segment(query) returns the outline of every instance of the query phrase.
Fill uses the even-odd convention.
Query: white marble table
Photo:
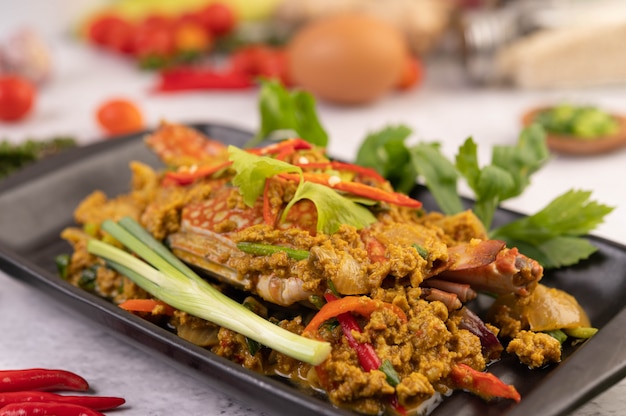
[[[118,338],[85,317],[79,316],[43,293],[0,272],[0,368],[59,367],[75,371],[87,377],[99,394],[123,395],[129,403],[119,416],[191,414],[240,416],[258,414],[258,410],[247,407],[244,403],[211,390],[205,384]],[[184,122],[222,122],[250,129],[257,128],[256,91],[197,93],[163,96],[151,95],[148,90],[152,81],[149,74],[141,73],[119,59],[97,53],[73,41],[61,30],[72,16],[67,1],[20,1],[0,15],[0,36],[23,23],[37,25],[50,43],[55,61],[55,72],[51,83],[42,89],[34,114],[25,122],[15,125],[0,125],[0,137],[18,141],[31,137],[47,138],[55,134],[71,134],[85,144],[97,140],[100,134],[93,118],[94,109],[99,102],[113,95],[125,95],[141,104],[149,124],[153,126],[161,119]],[[393,95],[371,106],[363,108],[343,108],[319,104],[320,118],[332,136],[329,153],[347,159],[352,158],[360,142],[368,132],[393,123],[404,123],[414,128],[418,139],[441,142],[445,153],[452,155],[463,140],[471,134],[479,144],[480,158],[488,160],[490,144],[513,143],[519,131],[519,118],[524,110],[537,104],[565,100],[588,101],[626,114],[626,86],[564,91],[515,91],[504,89],[476,89],[466,83],[457,68],[432,63],[424,86],[409,93]],[[611,155],[582,159],[556,157],[536,176],[527,193],[505,205],[525,213],[536,211],[557,195],[571,188],[593,190],[594,199],[618,207],[597,230],[597,235],[626,244],[626,188],[623,177],[626,172],[626,150]],[[575,412],[575,416],[618,415],[626,413],[626,381],[622,381]]]

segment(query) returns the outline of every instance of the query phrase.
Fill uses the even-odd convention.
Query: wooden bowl
[[[582,139],[572,136],[547,133],[546,140],[548,148],[554,152],[563,154],[580,156],[604,154],[626,146],[626,117],[614,114],[612,115],[619,123],[619,130],[615,134],[586,139]],[[537,107],[525,113],[522,118],[522,124],[527,127],[533,122],[539,113],[551,107]]]

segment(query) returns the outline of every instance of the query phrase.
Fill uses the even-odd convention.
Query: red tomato
[[[286,56],[286,52],[281,48],[275,48],[263,45],[251,45],[238,50],[232,54],[230,59],[231,65],[231,69],[235,72],[243,73],[254,77],[259,76],[278,79],[285,85],[290,85]]]
[[[36,97],[36,88],[28,81],[21,77],[10,75],[0,77],[0,120],[10,122],[19,121],[31,111]]]
[[[89,26],[88,31],[89,38],[94,43],[118,52],[124,53],[128,53],[132,52],[132,41],[134,29],[133,25],[128,21],[116,15],[104,15],[96,18]]]
[[[420,83],[423,77],[423,72],[424,72],[422,64],[416,57],[409,56],[406,60],[402,71],[400,79],[398,83],[397,88],[401,90],[407,90],[411,88]]]
[[[144,125],[143,116],[137,105],[130,101],[125,99],[112,99],[103,103],[97,110],[96,116],[99,124],[108,134],[115,135],[134,132],[144,129]]]
[[[220,2],[214,2],[194,13],[196,17],[201,23],[205,29],[215,36],[222,36],[232,31],[236,24],[236,17],[232,8]]]
[[[138,58],[155,57],[170,57],[174,52],[175,48],[174,31],[174,27],[165,25],[156,24],[154,25],[146,23],[139,26],[135,31],[133,39],[133,45],[134,53]]]

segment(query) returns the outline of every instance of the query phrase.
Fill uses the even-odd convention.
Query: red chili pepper
[[[164,302],[154,299],[129,299],[119,304],[119,307],[128,311],[137,312],[141,312],[152,313],[156,308],[160,306],[162,314],[170,316],[174,314],[174,308]]]
[[[321,324],[329,319],[336,317],[343,313],[350,312],[354,312],[365,317],[369,317],[373,311],[379,308],[386,308],[394,312],[402,322],[408,321],[405,314],[400,308],[393,304],[376,300],[363,296],[347,296],[331,302],[326,303],[317,313],[303,331],[305,333],[315,333]]]
[[[166,184],[170,183],[178,185],[186,185],[191,183],[198,179],[209,176],[232,165],[232,161],[228,161],[212,166],[202,166],[192,170],[188,170],[170,171],[165,174],[165,180]]]
[[[359,343],[354,337],[353,332],[361,333],[361,329],[353,315],[349,312],[345,312],[337,315],[337,319],[348,342],[349,346],[355,350],[360,364],[363,369],[368,372],[379,369],[382,365],[382,361],[378,356],[372,344],[368,343]],[[395,393],[389,397],[389,403],[400,415],[406,415],[406,410],[399,402]],[[332,294],[328,293],[324,295],[329,305],[340,300]]]
[[[315,162],[299,164],[295,164],[295,165],[305,169],[309,168],[314,169],[334,169],[342,171],[349,171],[374,180],[375,182],[382,183],[386,182],[386,179],[373,169],[358,165],[336,161],[332,161],[330,162]]]
[[[63,390],[84,391],[88,390],[89,386],[86,380],[77,374],[65,370],[53,369],[32,368],[34,369],[12,370],[6,370],[0,371],[0,392],[35,390],[49,391],[58,390]]]
[[[453,382],[458,388],[465,389],[481,397],[487,401],[496,397],[511,399],[517,402],[521,401],[521,397],[513,385],[508,385],[503,382],[493,374],[476,370],[469,366],[464,364],[457,364],[451,368],[450,376]]]
[[[396,205],[412,208],[420,208],[422,203],[403,194],[395,192],[388,191],[357,182],[346,182],[340,181],[335,183],[331,179],[332,175],[324,174],[304,173],[304,179],[311,182],[327,186],[337,190],[342,191],[374,200],[386,202]],[[295,182],[300,180],[300,175],[287,173],[283,173],[278,176]]]
[[[106,410],[118,407],[125,403],[125,399],[119,397],[97,396],[78,396],[62,395],[54,393],[38,391],[21,391],[17,392],[10,392],[0,393],[0,409],[10,404],[33,402],[37,403],[50,402],[73,404],[82,406],[96,410]]]
[[[313,147],[310,143],[302,139],[298,138],[294,138],[290,139],[284,140],[277,143],[262,147],[258,148],[248,149],[248,152],[258,155],[265,155],[281,153],[284,149],[288,149],[289,151],[293,152],[297,150],[307,150]]]
[[[16,403],[10,404],[0,409],[0,416],[104,416],[102,413],[84,406],[66,403],[50,402],[28,402],[24,403]]]
[[[252,79],[247,75],[237,72],[232,71],[228,72],[221,72],[213,69],[201,68],[179,67],[167,70],[160,73],[159,83],[156,87],[156,91],[160,92],[183,91],[187,90],[244,89],[250,88],[255,85]]]

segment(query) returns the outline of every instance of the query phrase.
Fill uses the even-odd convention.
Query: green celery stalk
[[[101,227],[129,249],[137,254],[141,259],[111,245],[95,239],[89,240],[88,251],[107,260],[111,266],[126,276],[152,295],[175,308],[234,331],[293,358],[316,366],[324,361],[330,353],[331,347],[329,343],[306,338],[286,330],[268,321],[221,293],[194,272],[131,218],[125,218],[116,223],[107,219]]]

